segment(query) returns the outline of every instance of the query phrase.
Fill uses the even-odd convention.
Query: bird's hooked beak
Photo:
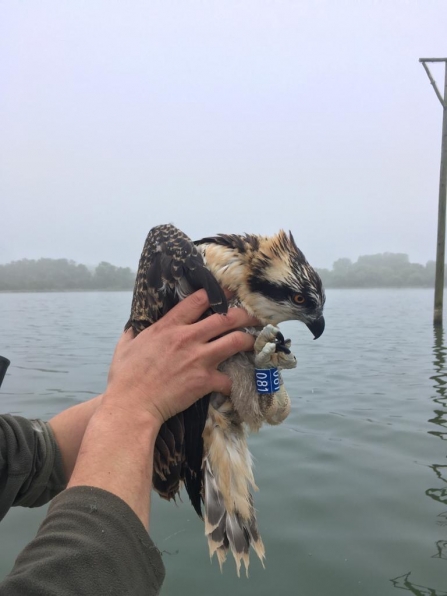
[[[314,339],[317,339],[322,335],[325,328],[325,320],[323,316],[320,316],[320,317],[311,323],[307,324],[307,326],[314,336]]]

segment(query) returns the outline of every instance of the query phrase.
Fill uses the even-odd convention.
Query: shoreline
[[[39,289],[7,290],[0,290],[0,294],[6,294],[29,293],[82,293],[105,292],[132,292],[133,288],[131,289]]]
[[[131,289],[37,289],[15,290],[0,290],[0,294],[19,294],[40,293],[90,293],[99,292],[103,293],[120,292],[133,292],[133,288]],[[336,287],[332,286],[325,286],[325,290],[388,290],[392,289],[399,290],[417,290],[421,289],[434,290],[434,286],[391,286],[343,286]]]

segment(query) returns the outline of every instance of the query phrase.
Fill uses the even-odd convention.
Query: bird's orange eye
[[[305,298],[300,294],[295,294],[293,297],[293,301],[297,304],[301,305],[305,302]]]

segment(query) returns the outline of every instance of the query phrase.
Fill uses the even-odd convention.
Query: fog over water
[[[292,229],[299,245],[314,265],[329,268],[335,259],[387,251],[408,253],[411,260],[422,263],[434,259],[442,109],[418,60],[422,56],[446,56],[447,3],[443,1],[301,1],[149,2],[113,3],[104,1],[69,3],[48,1],[0,4],[0,196],[1,206],[0,263],[22,258],[63,257],[93,265],[103,260],[135,269],[145,236],[150,226],[171,221],[195,238],[218,232],[273,232],[282,227]],[[431,70],[441,87],[444,73],[439,65]]]

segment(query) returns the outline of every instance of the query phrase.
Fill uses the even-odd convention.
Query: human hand
[[[231,379],[216,369],[219,364],[237,352],[253,350],[254,337],[235,329],[258,324],[257,320],[247,314],[243,309],[230,308],[227,315],[215,314],[201,321],[197,321],[210,305],[204,290],[200,290],[185,299],[156,323],[136,336],[131,329],[122,335],[117,345],[110,369],[107,388],[103,398],[103,405],[115,406],[135,413],[149,413],[161,424],[169,418],[193,404],[196,400],[214,390],[229,395],[231,388]]]

